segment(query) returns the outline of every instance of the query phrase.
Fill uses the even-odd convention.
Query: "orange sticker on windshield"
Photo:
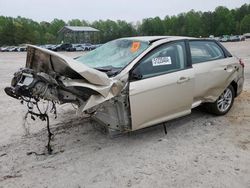
[[[141,43],[139,42],[133,42],[130,50],[132,51],[130,52],[134,52],[133,53],[137,51],[138,51],[138,50],[140,47]]]

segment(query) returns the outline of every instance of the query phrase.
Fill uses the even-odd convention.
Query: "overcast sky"
[[[203,11],[213,11],[218,6],[225,6],[230,9],[239,7],[245,3],[250,3],[250,0],[0,0],[0,15],[16,17],[19,16],[30,18],[39,21],[52,21],[55,17],[66,21],[77,18],[77,19],[91,21],[102,19],[104,20],[109,19],[116,20],[120,19],[132,22],[140,21],[144,18],[160,16],[159,17],[163,18],[167,15],[174,15],[191,10],[191,9]]]

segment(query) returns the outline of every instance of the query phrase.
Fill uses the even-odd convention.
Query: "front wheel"
[[[214,114],[217,115],[224,115],[230,110],[232,106],[234,101],[235,93],[234,89],[231,85],[224,90],[224,91],[214,103],[209,103],[207,104],[207,108],[209,112]]]

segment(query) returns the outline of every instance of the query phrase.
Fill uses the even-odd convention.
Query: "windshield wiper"
[[[104,67],[98,67],[94,69],[96,69],[103,72],[107,72],[112,70],[116,67],[110,66],[106,66]]]
[[[94,69],[104,72],[110,77],[115,75],[123,68],[119,67],[107,66],[103,67],[99,67]]]

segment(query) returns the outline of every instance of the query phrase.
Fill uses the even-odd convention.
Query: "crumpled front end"
[[[28,46],[27,55],[26,67],[15,73],[11,86],[5,89],[6,93],[12,97],[19,99],[26,98],[32,98],[37,101],[41,99],[55,102],[60,104],[71,103],[78,105],[80,111],[85,111],[118,95],[124,87],[123,83],[118,80],[111,79],[104,73],[89,67],[73,59],[57,53],[34,46]]]
[[[98,108],[102,109],[99,105],[106,102],[107,105],[110,100],[115,101],[111,99],[116,97],[120,98],[122,90],[125,86],[126,82],[123,82],[118,79],[111,79],[104,73],[89,67],[75,60],[54,52],[34,46],[28,46],[27,55],[26,67],[21,69],[15,73],[10,86],[5,88],[5,93],[12,97],[27,103],[28,110],[24,118],[25,120],[29,114],[34,121],[36,116],[41,120],[47,122],[48,140],[47,148],[49,155],[53,151],[50,144],[52,134],[50,130],[48,112],[54,113],[56,119],[56,104],[72,103],[78,106],[78,112],[85,112],[89,113],[94,117],[103,123],[105,127],[112,125],[110,128],[119,128],[115,125],[122,123],[127,126],[128,116],[126,115],[116,120],[116,111],[119,110],[121,114],[124,109],[128,112],[126,108],[115,106],[110,106],[102,105],[109,110],[108,113],[104,114],[98,112]],[[47,101],[47,106],[44,111],[42,111],[39,104],[43,100]],[[121,132],[125,129],[123,126],[120,130]],[[123,105],[123,101],[119,103]],[[49,109],[50,103],[52,107]],[[106,118],[111,116],[111,119]]]

